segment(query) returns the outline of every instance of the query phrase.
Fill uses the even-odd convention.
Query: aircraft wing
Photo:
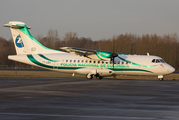
[[[88,57],[90,55],[96,55],[96,51],[94,50],[90,50],[81,48],[71,47],[62,47],[60,48],[68,52],[69,53],[81,56]]]
[[[85,57],[96,60],[102,60],[109,61],[111,57],[111,55],[112,53],[107,51],[103,51],[93,50],[86,49],[73,47],[61,47],[61,49],[62,49],[68,52],[68,53],[76,55]]]

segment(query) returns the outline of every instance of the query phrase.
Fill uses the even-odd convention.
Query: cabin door
[[[58,69],[58,63],[60,62],[53,62],[53,69]],[[58,61],[57,59],[56,61]]]

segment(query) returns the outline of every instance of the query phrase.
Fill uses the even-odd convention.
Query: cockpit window
[[[162,59],[158,59],[163,63],[164,63],[166,62]]]
[[[153,59],[152,62],[155,63],[155,59]]]
[[[159,63],[160,62],[159,59],[156,59],[156,63]]]
[[[152,62],[155,63],[164,63],[166,62],[162,59],[153,59]]]

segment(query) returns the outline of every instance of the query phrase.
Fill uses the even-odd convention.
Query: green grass
[[[44,78],[56,78],[61,77],[68,78],[73,77],[72,74],[58,72],[52,71],[17,71],[17,75],[16,76],[16,72],[11,70],[0,70],[0,77],[31,77],[42,78],[46,77]],[[76,77],[80,78],[78,77],[84,77],[86,76],[78,75],[73,76],[76,78]]]
[[[12,70],[0,70],[0,77],[28,77],[32,78],[30,77],[39,78],[86,78],[86,76],[84,75],[75,74],[75,76],[72,76],[72,74],[58,72],[52,71],[17,71],[17,75],[16,76],[16,72]],[[157,76],[133,76],[120,75],[116,76],[116,79],[140,79],[153,80],[157,80]],[[164,76],[164,80],[179,80],[179,74],[174,73],[169,75]],[[109,77],[104,77],[107,78],[113,78],[113,76]]]

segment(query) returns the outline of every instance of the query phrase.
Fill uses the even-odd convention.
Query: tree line
[[[63,37],[60,37],[57,30],[51,30],[51,28],[48,32],[46,37],[41,36],[39,35],[35,37],[37,40],[45,46],[53,49],[60,50],[60,47],[75,47],[89,49],[96,50],[100,50],[113,52],[113,50],[118,53],[134,54],[141,55],[146,55],[148,52],[151,56],[152,55],[160,56],[162,58],[168,63],[173,66],[177,71],[179,68],[179,38],[177,34],[173,34],[167,35],[165,34],[161,36],[154,34],[148,35],[150,34],[138,35],[126,33],[126,34],[115,35],[111,38],[105,39],[101,39],[97,41],[92,40],[91,38],[80,37],[79,38],[77,33],[75,32],[70,32],[66,33]],[[16,54],[14,44],[12,39],[8,40],[4,39],[5,38],[0,37],[0,43],[1,41],[0,48],[0,67],[12,68],[16,67],[21,68],[34,68],[36,67],[8,60],[8,55],[12,55]],[[113,45],[114,43],[114,47],[113,49]]]

